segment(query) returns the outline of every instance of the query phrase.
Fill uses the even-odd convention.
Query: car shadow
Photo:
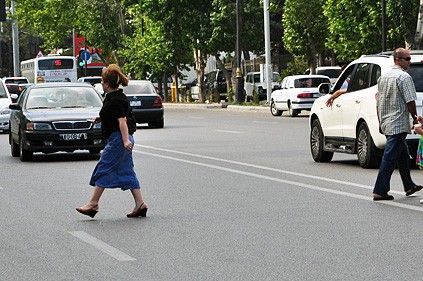
[[[69,153],[65,152],[49,153],[51,154],[35,153],[33,154],[33,158],[31,162],[63,162],[84,161],[97,161],[100,157],[100,153],[96,154],[92,154],[87,151],[88,152],[84,152],[83,151],[79,152],[75,152]]]

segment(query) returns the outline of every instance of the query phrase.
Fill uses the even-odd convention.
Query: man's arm
[[[408,110],[411,115],[413,119],[413,124],[418,124],[417,116],[416,105],[415,101],[411,101],[407,103]]]

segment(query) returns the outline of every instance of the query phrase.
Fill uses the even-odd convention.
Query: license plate
[[[73,133],[71,134],[61,134],[59,135],[61,140],[83,140],[87,139],[87,133]]]
[[[130,101],[130,106],[134,107],[135,106],[141,106],[141,101]]]

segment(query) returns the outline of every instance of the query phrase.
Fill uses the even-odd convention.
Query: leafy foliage
[[[306,57],[311,68],[316,65],[316,54],[323,52],[325,47],[324,42],[328,32],[327,27],[327,20],[323,13],[323,8],[324,0],[316,0],[312,1],[304,0],[285,0],[284,12],[282,22],[285,33],[284,36],[283,41],[287,50],[293,54]]]

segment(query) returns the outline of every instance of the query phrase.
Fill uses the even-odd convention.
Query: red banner
[[[74,51],[74,56],[77,57],[82,50],[87,50],[89,51],[91,56],[90,60],[87,61],[87,67],[104,67],[105,65],[101,59],[99,55],[100,54],[101,56],[101,49],[96,49],[95,47],[89,46],[85,44],[85,38],[84,36],[78,37],[77,33],[75,31],[74,36],[74,41],[75,45],[73,49]]]

